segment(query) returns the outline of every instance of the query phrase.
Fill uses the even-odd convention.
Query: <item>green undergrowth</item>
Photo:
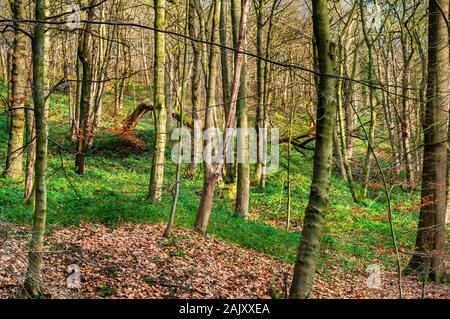
[[[67,102],[66,96],[54,95],[51,102],[48,184],[48,228],[77,225],[81,222],[99,222],[112,226],[122,222],[141,223],[163,223],[167,221],[172,198],[168,190],[174,184],[175,166],[169,159],[166,169],[166,184],[161,204],[153,204],[146,198],[150,173],[153,130],[149,115],[138,126],[137,136],[145,143],[141,148],[128,141],[124,140],[103,128],[97,137],[94,149],[87,157],[86,175],[80,176],[74,173],[74,143],[68,138],[69,126],[63,119],[68,119]],[[286,149],[282,147],[280,169],[278,173],[269,176],[265,191],[252,186],[250,204],[252,217],[247,221],[233,217],[233,201],[217,193],[209,229],[210,234],[247,248],[251,248],[286,262],[294,262],[299,239],[299,232],[308,198],[312,172],[312,152],[302,154],[293,151],[292,164],[292,226],[290,231],[285,231],[286,204],[287,200]],[[351,270],[378,261],[389,267],[394,265],[392,240],[387,215],[386,201],[382,189],[372,189],[369,198],[357,205],[353,201],[345,181],[333,175],[329,210],[323,238],[320,264],[324,270],[333,262]],[[411,198],[398,189],[393,195],[393,219],[398,241],[402,250],[412,250],[418,214],[415,196]],[[34,209],[23,204],[22,185],[2,178],[0,182],[0,216],[18,223],[31,223]],[[175,221],[176,225],[191,228],[197,211],[202,183],[201,166],[198,175],[191,179],[183,177]],[[3,162],[6,151],[6,117],[3,113],[0,117],[0,152]],[[129,100],[125,103],[129,110],[135,105],[135,101]],[[171,146],[167,148],[167,158],[170,159]]]

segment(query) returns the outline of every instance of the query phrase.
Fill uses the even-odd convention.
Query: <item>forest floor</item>
[[[110,129],[112,125],[103,127],[96,137],[95,146],[86,158],[87,168],[83,177],[74,173],[74,145],[69,136],[67,97],[57,94],[52,96],[50,108],[47,233],[47,249],[53,253],[45,254],[43,279],[50,297],[94,297],[137,298],[200,297],[283,298],[294,263],[312,176],[312,152],[294,153],[291,159],[292,212],[290,229],[286,231],[287,185],[287,149],[282,145],[279,172],[269,176],[264,191],[252,185],[250,199],[250,219],[233,218],[233,198],[220,186],[214,200],[214,206],[206,239],[192,232],[203,180],[201,167],[192,179],[183,175],[175,221],[175,236],[170,240],[162,239],[163,226],[167,221],[172,199],[169,189],[175,184],[175,164],[167,160],[164,193],[161,204],[153,205],[147,199],[153,136],[153,128],[149,115],[139,124],[136,135],[143,142],[141,146],[117,136]],[[396,263],[384,192],[377,183],[370,184],[368,198],[355,205],[345,181],[333,174],[330,192],[330,202],[323,235],[313,298],[397,298]],[[7,298],[22,281],[27,259],[26,252],[34,208],[23,204],[23,183],[0,178],[0,219],[13,230],[0,233],[0,298]],[[401,256],[401,266],[405,267],[413,251],[420,205],[418,193],[411,196],[402,190],[399,176],[387,176],[392,186],[392,219]],[[66,267],[74,263],[81,267],[82,283],[80,290],[66,290]],[[450,297],[450,285],[426,284],[424,293],[427,298]],[[367,289],[368,269],[374,265],[382,270],[382,285],[380,289]],[[404,278],[404,288],[406,297],[422,297],[422,285],[418,279]],[[0,154],[6,154],[6,116],[0,113]],[[136,105],[128,97],[123,117]],[[354,165],[355,177],[359,174],[358,165]],[[392,163],[381,161],[388,168]],[[170,158],[171,144],[166,155]]]
[[[52,230],[48,237],[43,267],[43,279],[46,298],[284,298],[292,271],[292,265],[282,262],[250,249],[245,249],[216,238],[201,236],[190,230],[177,228],[171,239],[161,238],[165,225],[125,224],[112,228],[102,225],[82,223],[79,227],[74,226]],[[312,298],[398,298],[397,278],[395,273],[382,271],[380,288],[367,288],[367,273],[353,272],[346,272],[335,265],[325,273],[317,273]],[[26,269],[26,243],[29,238],[27,229],[12,226],[11,238],[5,241],[0,248],[0,298],[14,297],[23,282],[23,276]],[[418,279],[409,277],[403,280],[404,298],[450,298],[450,286],[429,284],[424,287]],[[68,267],[75,264],[80,267],[81,285],[77,288],[69,289],[67,285]]]

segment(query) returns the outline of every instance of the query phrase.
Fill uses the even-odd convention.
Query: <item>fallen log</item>
[[[129,133],[135,131],[138,124],[144,115],[153,110],[153,104],[148,98],[140,103],[134,111],[125,119],[123,123],[122,128],[123,133]],[[183,119],[181,117],[180,110],[174,109],[171,116],[179,122],[183,120],[183,125],[191,129],[193,125],[192,123],[192,119],[184,114]]]
[[[295,149],[300,152],[303,150],[313,151],[315,149],[312,147],[308,147],[308,146],[311,142],[315,141],[316,138],[314,129],[311,129],[309,132],[296,136],[289,137],[289,136],[282,137],[280,140],[280,144],[286,143],[290,143],[294,148]]]

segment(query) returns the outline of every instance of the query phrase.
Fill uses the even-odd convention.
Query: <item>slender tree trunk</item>
[[[34,113],[32,109],[26,109],[26,128],[27,154],[25,175],[24,192],[24,200],[26,204],[31,204],[32,202],[34,191],[33,175],[35,163],[36,153],[36,128],[35,124]],[[27,108],[31,108],[30,103]]]
[[[8,69],[7,62],[7,58],[5,58],[4,52],[2,49],[0,52],[0,63],[1,79],[5,82],[9,81],[8,80],[7,67]]]
[[[75,61],[76,69],[76,81],[77,79],[75,91],[74,119],[73,119],[71,131],[72,131],[72,139],[73,141],[77,141],[78,136],[80,132],[79,130],[80,114],[80,101],[82,82],[82,70],[81,63],[79,59],[77,53],[76,63]],[[82,40],[78,39],[78,43]],[[78,35],[79,39],[80,35]]]
[[[250,0],[244,0],[242,7],[237,50],[235,53],[235,66],[231,90],[230,100],[231,102],[227,117],[227,122],[225,127],[226,132],[230,133],[229,130],[235,127],[235,123],[237,99],[240,86],[241,72],[244,61],[244,56],[238,51],[242,51],[245,46],[246,39],[247,21],[248,13],[250,4]],[[215,189],[224,165],[223,161],[217,164],[210,165],[207,160],[205,165],[204,184],[194,229],[199,232],[205,234],[208,226],[211,213],[212,204]],[[211,41],[218,40],[219,35],[216,29],[219,22],[219,16],[220,0],[216,0],[215,5]],[[216,67],[218,59],[216,49],[211,45],[210,64],[213,60],[212,68],[210,67],[211,72],[217,72]],[[225,137],[221,154],[224,155],[231,142],[232,134],[226,134]],[[210,127],[213,122],[212,114],[206,116],[205,124],[206,128]],[[211,93],[208,96],[207,111],[210,104],[215,102],[211,99]],[[209,93],[214,92],[211,88],[212,80],[210,76],[209,81]],[[207,138],[207,143],[211,144],[211,138]],[[210,154],[205,154],[206,157]]]
[[[44,240],[46,221],[47,199],[46,185],[48,134],[47,125],[45,95],[44,62],[45,42],[45,25],[42,23],[36,23],[34,29],[34,34],[32,42],[33,68],[33,91],[34,109],[36,124],[36,140],[35,189],[35,207],[34,220],[31,244],[29,256],[29,260],[24,287],[27,293],[34,298],[39,297],[42,293],[41,271],[42,257],[42,252],[44,249]],[[35,19],[41,21],[45,21],[45,0],[35,0]]]
[[[392,99],[389,93],[385,92],[383,95],[382,104],[383,102],[383,110],[386,127],[388,132],[388,136],[392,154],[393,154],[394,166],[394,170],[397,174],[399,173],[398,168],[399,168],[401,159],[399,157],[395,141],[395,122],[393,117],[395,117],[395,113],[391,111],[391,101]],[[390,78],[389,73],[390,64],[387,55],[382,54],[384,70],[384,79],[385,83],[390,83]],[[380,68],[380,78],[381,76],[381,66]]]
[[[369,94],[370,116],[370,124],[366,155],[365,158],[363,172],[363,185],[362,196],[364,199],[367,195],[371,170],[371,166],[372,154],[371,145],[374,145],[375,137],[376,124],[377,112],[376,107],[377,107],[375,91],[374,63],[373,52],[373,47],[366,24],[365,12],[363,4],[363,0],[360,0],[360,6],[362,26],[364,36],[364,40],[366,44],[368,52],[368,72]]]
[[[290,117],[289,123],[288,138],[289,140],[287,154],[288,159],[287,176],[287,200],[286,223],[286,231],[290,230],[291,218],[291,214],[292,208],[291,210],[292,198],[291,194],[292,192],[291,169],[291,158],[292,144],[291,146],[292,140],[292,133],[294,122],[295,113],[296,109],[296,104],[294,100],[293,103],[294,101]]]
[[[230,86],[227,53],[227,48],[226,50],[227,43],[226,16],[226,1],[221,1],[220,20],[219,28],[220,30],[221,56],[222,85],[223,98],[224,110],[226,116],[228,113],[230,102]],[[234,183],[235,177],[235,172],[233,163],[226,163],[226,170],[225,183],[230,184]],[[225,122],[227,122],[227,118],[225,118]]]
[[[345,74],[344,73],[345,66],[344,65],[347,59],[346,52],[343,42],[343,37],[347,32],[352,22],[356,4],[354,4],[350,17],[347,21],[342,31],[343,35],[339,37],[338,41],[339,57],[340,55],[338,70],[339,74],[339,78],[337,81],[337,113],[339,132],[340,146],[340,150],[336,150],[341,153],[342,159],[342,165],[345,172],[340,174],[347,179],[348,185],[353,199],[356,204],[359,200],[355,184],[353,178],[353,173],[349,161],[346,131],[345,125],[344,102],[350,104],[351,94],[351,87],[344,87],[344,85],[351,86],[351,83],[345,83],[343,78]],[[353,123],[353,117],[348,121]],[[351,105],[348,105],[347,108],[351,108]],[[343,97],[343,92],[345,93],[345,97]],[[352,129],[351,133],[352,135],[353,128]]]
[[[167,115],[165,103],[165,73],[164,69],[165,63],[165,34],[160,32],[154,32],[155,40],[154,80],[154,113],[155,133],[154,150],[149,191],[150,199],[154,202],[160,202],[162,197],[163,189],[165,161]],[[165,30],[165,0],[154,0],[155,19],[154,24],[156,29]]]
[[[216,186],[219,179],[219,175],[215,173],[212,161],[212,149],[208,148],[208,153],[204,155],[204,175],[203,188],[201,196],[200,203],[194,227],[195,231],[206,234],[209,222],[213,202],[213,198]],[[210,46],[207,99],[205,115],[205,130],[212,129],[214,126],[213,110],[216,106],[216,87],[218,62],[219,62],[218,50],[216,46]],[[213,11],[213,16],[211,32],[211,42],[217,43],[219,40],[219,31],[218,29],[220,17],[220,0],[215,0],[212,5],[214,6]],[[213,145],[213,138],[212,134],[208,134],[205,137],[205,146],[209,145]]]
[[[354,95],[353,90],[354,86],[352,81],[344,81],[344,92],[345,98],[344,111],[345,113],[346,135],[347,157],[350,162],[353,159],[354,145],[355,144],[353,134],[354,136],[355,124],[355,113],[357,105],[354,102]],[[353,56],[350,78],[356,78],[358,62],[358,52],[356,49]],[[344,71],[347,67],[347,64],[344,65]],[[344,73],[348,75],[348,72]],[[354,104],[352,107],[352,103]]]
[[[63,37],[61,47],[62,45],[63,59],[63,68],[64,80],[66,81],[65,86],[66,91],[68,98],[68,104],[71,127],[70,133],[72,141],[76,141],[76,111],[77,105],[76,99],[73,94],[72,83],[67,80],[71,77],[71,68],[69,62],[68,46],[70,48],[68,44],[70,37],[67,33]]]
[[[168,224],[165,230],[164,237],[170,238],[172,232],[178,200],[180,189],[181,168],[182,162],[182,142],[183,138],[180,134],[179,143],[178,157],[176,171],[175,191],[173,196],[173,200]],[[184,111],[185,89],[186,75],[187,71],[186,71],[188,59],[187,58],[188,54],[187,41],[186,37],[183,42],[184,46],[183,50],[182,71],[181,82],[180,103],[180,118],[182,119],[184,114],[183,109]],[[185,36],[189,34],[189,30],[188,32],[190,22],[189,5],[190,0],[185,0],[186,6],[186,23],[184,32]],[[181,119],[179,126],[181,130],[183,127],[183,122]]]
[[[316,121],[316,142],[314,158],[314,167],[309,202],[305,213],[304,224],[294,270],[294,275],[291,287],[290,298],[308,298],[312,288],[320,247],[320,241],[325,221],[325,215],[329,199],[329,189],[331,181],[331,175],[333,144],[333,133],[336,120],[336,80],[329,75],[334,75],[334,53],[330,42],[329,19],[329,13],[326,0],[315,0],[313,4],[313,22],[314,34],[317,47],[320,75],[319,94]]]
[[[248,114],[247,116],[248,109],[246,100],[245,99],[238,103],[237,116],[237,125],[240,130],[237,139],[237,152],[238,156],[237,171],[237,180],[235,214],[242,217],[247,218],[248,216],[249,203],[250,181],[249,149],[248,120]],[[246,84],[246,71],[244,66],[242,71],[243,75],[240,82]],[[247,92],[244,87],[241,92]]]
[[[147,59],[146,41],[145,43],[146,35],[143,28],[141,31],[141,39],[142,37],[141,43],[142,57],[142,61],[144,69],[144,73],[145,85],[148,86],[150,85],[150,81],[149,68],[147,60],[148,58]]]
[[[28,79],[26,62],[27,50],[27,45],[26,34],[21,31],[26,26],[22,23],[14,22],[14,37],[12,61],[11,76],[11,88],[9,118],[10,122],[7,157],[4,175],[13,179],[20,179],[23,175],[23,167],[22,156],[24,150],[25,108],[28,102],[27,89],[28,84],[26,79]],[[14,19],[25,19],[26,4],[24,0],[15,0],[12,6]]]
[[[257,162],[255,176],[255,181],[257,185],[261,185],[262,169],[263,166],[262,161],[262,153],[263,145],[262,147],[263,140],[262,135],[262,131],[264,127],[264,120],[263,116],[264,110],[264,98],[263,94],[264,92],[263,69],[263,62],[261,59],[257,59],[256,64],[256,91],[257,97],[256,120],[257,146]],[[257,55],[262,58],[263,54],[263,11],[264,1],[260,0],[257,3],[255,0],[256,14],[256,45]]]
[[[75,169],[77,174],[84,174],[85,170],[85,155],[87,151],[89,139],[92,133],[90,129],[89,120],[91,109],[92,79],[92,56],[90,53],[90,40],[92,27],[91,23],[87,23],[82,33],[82,38],[78,54],[80,62],[82,66],[82,79],[80,99],[79,130],[77,138],[77,152],[75,164]],[[90,9],[88,15],[88,20],[91,21],[94,17],[94,9]],[[90,7],[95,6],[97,0],[90,0]]]
[[[449,33],[441,9],[448,17],[449,0],[430,0],[429,7],[429,21],[428,76],[427,101],[423,124],[424,136],[424,154],[422,179],[421,204],[415,253],[412,257],[406,270],[407,273],[421,273],[436,281],[444,280],[445,270],[444,260],[445,252],[445,239],[446,235],[445,222],[447,205],[446,198],[447,154],[449,98]]]
[[[407,188],[410,193],[414,191],[414,173],[412,156],[411,137],[411,131],[410,114],[411,110],[408,104],[409,82],[409,78],[410,64],[413,57],[413,48],[410,48],[411,52],[408,52],[407,42],[406,35],[402,35],[402,54],[403,60],[402,83],[402,120],[401,118],[402,126],[402,141],[405,155],[404,157],[405,167],[407,182]]]
[[[14,49],[10,48],[7,51],[7,97],[7,101],[11,101],[11,86],[12,68],[13,50]],[[10,134],[11,128],[11,116],[8,107],[7,120],[7,130],[8,134]]]
[[[97,130],[100,125],[102,116],[103,108],[103,96],[105,85],[105,77],[107,72],[107,68],[109,64],[110,45],[108,45],[106,40],[107,34],[105,25],[99,25],[99,33],[100,37],[98,40],[98,48],[97,52],[98,56],[96,66],[97,64],[97,73],[95,78],[97,82],[95,88],[94,94],[93,109],[94,114],[93,118],[92,129],[92,138],[90,142],[90,146],[92,146],[93,138],[96,134]],[[103,20],[105,16],[105,8],[103,5],[100,12],[100,20]]]
[[[340,143],[343,165],[345,170],[345,174],[352,197],[355,203],[357,203],[359,199],[357,193],[356,186],[353,179],[353,174],[348,158],[346,141],[345,130],[344,117],[343,113],[342,100],[339,95],[340,90],[338,88],[338,94],[337,98],[338,106],[338,121],[340,133]]]
[[[243,56],[243,63],[242,67],[239,92],[237,104],[237,126],[239,130],[237,137],[237,183],[236,192],[235,215],[246,218],[248,217],[249,202],[250,180],[249,152],[248,129],[248,110],[246,96],[247,91],[246,88],[247,83],[246,64],[246,58]],[[237,11],[241,12],[241,0],[234,0],[235,13]],[[239,24],[235,27],[238,29],[242,17],[240,13],[238,18]],[[236,41],[235,47],[239,46],[239,41]],[[245,51],[245,46],[243,48]]]
[[[199,124],[199,114],[201,91],[201,60],[202,54],[201,45],[192,39],[191,43],[193,58],[192,78],[191,91],[192,116],[193,124]],[[188,176],[194,176],[197,170],[197,166],[199,162],[199,159],[197,155],[197,149],[201,147],[201,143],[198,143],[198,139],[196,135],[199,131],[197,126],[197,131],[194,126],[191,132],[191,161],[188,170]],[[199,31],[196,26],[195,22],[196,20],[196,9],[195,0],[189,0],[189,36],[196,39],[199,35]]]
[[[176,72],[177,68],[176,57],[178,55],[176,51],[171,53],[170,52],[176,50],[169,50],[166,61],[165,70],[165,104],[167,111],[167,122],[166,126],[167,128],[167,132],[171,132],[173,128],[173,122],[170,115],[171,115],[175,104],[173,97],[173,93],[176,88],[174,90],[174,85],[177,80],[176,78],[177,76]]]
[[[263,128],[265,128],[263,136],[258,135],[259,139],[263,138],[263,142],[259,141],[258,142],[259,147],[267,141],[267,135],[269,115],[269,105],[270,97],[269,86],[269,82],[271,78],[271,69],[269,69],[269,63],[267,62],[270,58],[270,46],[272,37],[273,23],[273,19],[275,11],[281,2],[281,0],[274,0],[272,5],[270,14],[268,22],[269,24],[267,33],[266,37],[265,54],[264,56],[266,61],[264,62],[263,79],[263,103],[262,114]],[[266,187],[266,166],[267,162],[266,147],[262,146],[262,150],[258,151],[261,156],[262,167],[261,169],[260,188],[263,189]]]
[[[333,147],[334,161],[337,168],[339,178],[342,180],[346,180],[346,173],[343,161],[343,157],[341,151],[340,141],[339,137],[340,133],[338,131],[338,126],[336,126],[333,133]]]

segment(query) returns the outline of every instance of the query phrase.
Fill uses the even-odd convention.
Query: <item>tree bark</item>
[[[165,33],[154,31],[155,41],[154,79],[154,109],[153,111],[155,127],[155,133],[154,150],[149,191],[149,195],[152,202],[160,202],[162,197],[163,189],[165,163],[166,135],[167,117],[165,101],[165,73],[164,69],[165,65]],[[165,0],[154,0],[154,4],[155,16],[154,25],[156,29],[165,30]]]
[[[90,53],[90,41],[92,26],[93,25],[87,22],[82,33],[82,37],[79,49],[78,55],[82,68],[82,80],[80,97],[79,118],[79,132],[77,138],[77,152],[75,164],[75,169],[77,174],[84,174],[85,170],[85,155],[88,147],[88,143],[91,137],[90,136],[92,133],[89,120],[91,109],[92,79],[92,56]],[[94,9],[90,9],[88,12],[88,19],[89,21],[93,20],[94,14]],[[91,7],[95,5],[97,0],[90,0],[89,6]]]
[[[267,140],[267,132],[268,126],[270,93],[269,90],[269,82],[271,78],[271,70],[269,67],[269,62],[267,62],[270,58],[270,47],[272,35],[273,25],[273,19],[276,9],[282,1],[280,0],[274,0],[272,5],[270,14],[268,22],[269,24],[267,33],[266,37],[265,52],[265,59],[263,71],[263,94],[262,121],[263,128],[266,128],[264,136],[257,135],[259,139],[263,138],[263,142]],[[262,149],[257,151],[261,156],[261,166],[260,188],[263,189],[266,187],[266,169],[267,155],[265,154],[266,148],[261,146],[262,142],[259,140],[258,144]]]
[[[27,89],[28,84],[26,79],[28,79],[26,62],[27,50],[27,43],[26,34],[21,31],[27,27],[22,23],[14,22],[14,36],[12,60],[11,75],[11,84],[10,105],[9,116],[10,124],[9,131],[8,148],[4,175],[12,179],[20,179],[23,175],[23,163],[22,161],[24,150],[25,108],[28,102]],[[14,18],[20,20],[25,18],[26,4],[24,0],[15,0],[12,6]]]
[[[242,66],[238,99],[236,103],[237,107],[237,126],[239,130],[237,137],[237,179],[235,211],[236,216],[247,218],[248,217],[249,201],[250,179],[249,153],[248,128],[248,110],[246,96],[247,91],[246,88],[247,83],[246,66],[246,59],[244,55]],[[233,0],[234,4],[235,20],[239,21],[239,24],[234,27],[239,30],[240,21],[242,18],[241,9],[241,0]],[[235,47],[238,48],[239,44],[239,38],[235,43]],[[239,16],[235,13],[239,11]],[[243,48],[245,51],[245,42]]]
[[[238,53],[245,47],[247,27],[247,22],[250,0],[244,0],[242,6],[241,17],[239,31],[239,37],[237,49],[235,53],[235,66],[231,90],[230,100],[231,102],[227,117],[227,122],[225,128],[228,132],[235,127],[236,109],[238,94],[240,86],[241,72],[244,58],[242,53]],[[215,189],[221,175],[224,164],[224,161],[211,165],[205,164],[204,186],[202,192],[199,209],[194,228],[197,231],[204,234],[206,233],[211,213],[212,203]],[[215,29],[219,21],[219,0],[215,4],[212,38],[218,39],[218,33]],[[225,155],[228,148],[231,143],[232,134],[226,133],[221,154]],[[205,126],[207,129],[213,122],[212,114],[206,117]],[[213,45],[211,48],[211,56],[217,60],[217,53],[214,54],[215,50]],[[214,101],[209,96],[207,105]],[[215,71],[216,67],[210,69]],[[216,60],[214,65],[218,64]],[[210,108],[207,106],[207,111]],[[211,81],[211,76],[209,80]]]
[[[365,12],[363,4],[363,0],[360,0],[360,7],[362,27],[364,36],[364,40],[367,47],[368,53],[368,72],[369,94],[370,116],[370,124],[367,148],[364,164],[363,173],[363,185],[362,196],[364,199],[367,195],[371,170],[372,151],[370,147],[374,145],[375,137],[376,124],[377,114],[377,106],[375,92],[374,62],[373,53],[373,47],[366,24]]]
[[[305,212],[304,224],[294,270],[294,275],[291,287],[290,298],[296,299],[308,298],[312,288],[320,247],[320,240],[323,232],[324,220],[329,199],[329,189],[331,181],[331,176],[333,144],[333,133],[336,121],[336,82],[332,75],[334,75],[334,48],[330,41],[329,20],[329,12],[326,0],[315,0],[313,4],[313,26],[318,55],[320,76],[318,103],[316,120],[317,124],[316,134],[317,138],[314,157],[314,167],[309,202]]]
[[[430,0],[429,7],[429,21],[428,74],[427,103],[423,122],[424,140],[425,144],[424,148],[421,199],[421,205],[416,242],[416,250],[409,263],[405,273],[421,273],[436,281],[444,280],[445,272],[444,258],[445,254],[445,222],[447,205],[446,200],[447,154],[449,98],[449,32],[439,7],[439,5],[448,17],[449,0]]]
[[[44,78],[45,68],[44,54],[45,50],[45,25],[42,23],[36,23],[34,29],[34,36],[32,42],[33,70],[33,91],[34,109],[36,124],[36,138],[35,189],[35,209],[31,245],[29,255],[29,260],[24,287],[26,291],[31,297],[36,298],[42,295],[41,269],[42,259],[42,252],[44,249],[44,239],[46,222],[47,196],[46,186],[48,135],[47,124],[47,115],[45,99],[45,82]],[[46,17],[45,10],[45,0],[35,0],[35,19],[39,21],[44,21]]]
[[[226,18],[225,20],[226,12],[226,1],[221,1],[220,20],[219,28],[220,28],[221,57],[222,84],[224,110],[226,117],[229,109],[230,101],[230,86],[227,53],[227,49],[225,48],[227,45],[227,41]],[[233,163],[226,163],[225,175],[225,182],[229,184],[234,183],[235,177],[235,172]],[[225,122],[228,120],[225,118]]]
[[[201,68],[202,46],[197,42],[193,40],[191,42],[193,57],[193,62],[191,90],[192,118],[194,124],[199,122],[199,113],[201,93]],[[191,161],[188,168],[188,176],[192,176],[196,173],[198,164],[200,160],[197,155],[197,149],[202,147],[200,142],[199,144],[195,129],[191,130]],[[196,25],[196,7],[195,0],[189,0],[189,36],[196,39],[200,33]]]
[[[255,181],[257,185],[261,185],[262,169],[263,166],[262,161],[262,151],[263,147],[262,145],[263,141],[262,134],[262,130],[264,127],[264,117],[263,119],[264,111],[264,97],[263,95],[264,91],[263,66],[263,62],[261,59],[257,59],[256,64],[256,92],[257,96],[256,119],[257,147],[257,162],[255,176]],[[257,55],[261,57],[263,56],[263,10],[264,0],[254,1],[256,9],[256,45]]]
[[[204,155],[204,175],[203,188],[201,196],[199,208],[194,226],[194,230],[203,234],[206,234],[209,222],[213,202],[213,198],[216,186],[220,176],[215,172],[211,158],[212,154],[209,153]],[[216,86],[219,57],[218,54],[218,50],[216,46],[210,46],[209,69],[207,99],[205,115],[205,129],[207,130],[214,127],[214,110],[216,103]],[[211,32],[211,42],[217,43],[219,40],[219,29],[218,31],[220,16],[220,1],[224,0],[215,0],[213,3],[213,16]],[[213,145],[213,136],[206,134],[208,135],[205,140],[205,145]]]
[[[27,151],[26,168],[25,172],[24,195],[24,200],[26,204],[31,204],[32,202],[34,192],[33,173],[35,164],[36,152],[36,128],[35,124],[34,113],[32,109],[28,109],[26,111],[26,131]],[[29,108],[32,106],[28,105]]]

